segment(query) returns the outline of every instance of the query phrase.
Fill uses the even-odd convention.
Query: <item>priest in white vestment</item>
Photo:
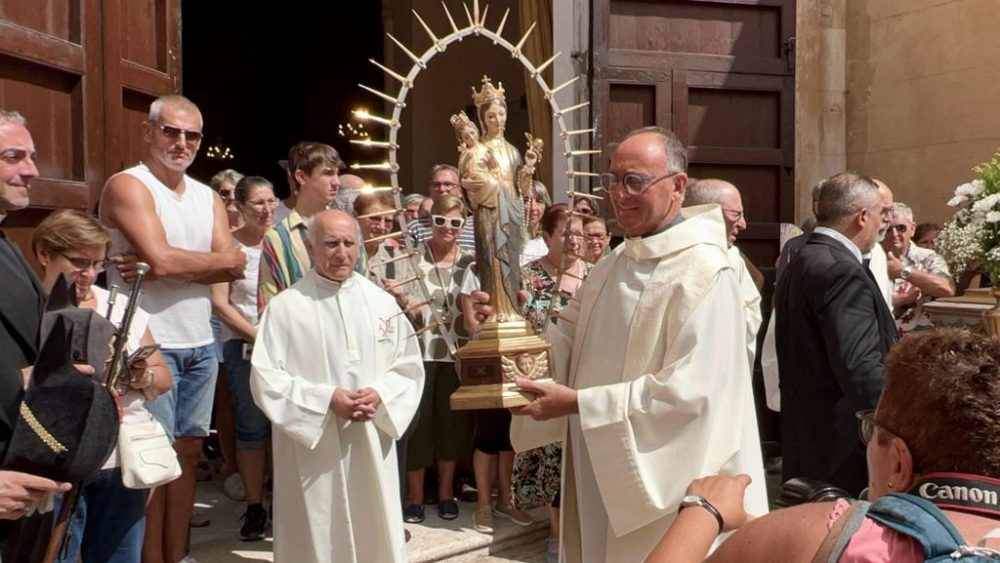
[[[762,324],[761,295],[750,273],[745,257],[735,243],[741,232],[747,229],[746,216],[740,192],[734,184],[724,180],[712,178],[703,178],[687,186],[684,197],[684,207],[714,203],[720,206],[725,225],[729,259],[736,273],[744,306],[747,351],[750,370],[752,374],[756,351],[757,335]]]
[[[518,410],[512,429],[512,442],[519,451],[564,439],[561,561],[569,563],[640,562],[650,553],[676,515],[687,485],[695,478],[713,474],[749,474],[753,481],[746,494],[746,510],[753,515],[767,512],[765,484],[747,354],[744,301],[733,265],[729,259],[723,217],[717,204],[680,209],[686,183],[686,151],[673,134],[656,127],[631,132],[616,148],[605,183],[619,223],[630,237],[600,262],[548,334],[552,344],[553,375],[558,384],[539,384],[519,379],[521,387],[537,395],[535,401]],[[488,296],[475,294],[479,314],[489,313]]]
[[[271,421],[274,465],[274,559],[276,563],[402,562],[407,560],[402,521],[395,442],[406,430],[417,409],[424,381],[423,363],[412,328],[390,295],[354,271],[361,242],[356,220],[342,211],[332,210],[318,214],[310,224],[309,247],[316,267],[299,282],[272,299],[262,319],[252,358],[251,386],[255,401]]]

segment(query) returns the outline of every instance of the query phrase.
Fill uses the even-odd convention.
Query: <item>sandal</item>
[[[424,521],[425,515],[424,505],[413,504],[407,506],[404,511],[403,516],[404,522],[409,523],[420,523]]]
[[[439,500],[438,505],[438,516],[445,520],[453,520],[457,518],[459,514],[459,508],[454,498],[448,499]]]

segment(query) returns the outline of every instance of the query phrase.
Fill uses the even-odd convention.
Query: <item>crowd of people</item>
[[[323,143],[297,142],[285,160],[287,194],[263,177],[222,170],[206,185],[186,174],[201,145],[203,119],[197,105],[178,95],[155,100],[141,128],[148,158],[108,179],[95,216],[71,210],[54,211],[35,228],[30,251],[42,269],[39,279],[10,240],[2,237],[2,450],[38,352],[34,338],[47,289],[62,275],[74,280],[76,303],[120,322],[125,306],[97,283],[101,272],[118,288],[132,284],[142,261],[149,265],[140,313],[129,329],[129,348],[157,344],[154,353],[130,366],[128,388],[120,398],[123,425],[155,418],[165,428],[180,464],[181,477],[148,491],[124,486],[117,453],[82,487],[61,561],[192,562],[189,539],[199,459],[214,416],[227,465],[226,491],[246,503],[241,539],[261,540],[273,525],[275,561],[405,561],[406,523],[424,522],[428,503],[444,521],[459,517],[462,499],[474,503],[473,529],[491,535],[497,516],[527,527],[534,507],[550,508],[549,562],[702,560],[723,533],[769,511],[751,376],[756,360],[764,277],[736,245],[748,222],[739,187],[725,180],[687,176],[687,150],[671,132],[653,126],[630,132],[616,147],[601,182],[625,241],[612,251],[608,226],[591,199],[553,205],[545,185],[529,182],[520,201],[502,203],[523,160],[503,137],[507,109],[501,94],[485,87],[475,95],[482,131],[466,118],[452,120],[470,158],[432,167],[426,195],[409,194],[398,210],[391,194],[365,189],[363,179],[345,173],[337,150]],[[960,473],[971,482],[1000,478],[995,458],[1000,348],[965,330],[936,330],[922,306],[930,299],[954,295],[961,285],[933,249],[934,225],[920,227],[884,182],[845,172],[823,180],[812,190],[814,221],[806,233],[783,242],[771,315],[761,352],[770,405],[781,412],[783,478],[813,478],[858,496],[867,488],[873,504],[810,505],[759,517],[721,544],[712,560],[808,560],[831,537],[843,540],[830,560],[920,560],[920,543],[879,519],[887,498],[940,485],[935,476]],[[448,398],[460,387],[454,347],[472,339],[499,305],[481,284],[476,235],[500,230],[520,253],[490,267],[517,267],[493,292],[515,278],[518,312],[552,344],[548,362],[555,383],[514,380],[533,400],[525,407],[471,411],[452,410]],[[38,175],[29,125],[16,112],[0,111],[0,218],[28,206],[30,181]],[[7,537],[43,517],[32,513],[43,497],[68,485],[24,473],[0,470],[0,518],[13,521]],[[944,506],[947,516],[972,543],[986,533],[1000,511],[969,516],[966,506]],[[491,163],[502,154],[506,176],[473,159],[480,148]],[[483,210],[486,189],[499,189],[502,209]],[[514,211],[522,223],[502,223]]]

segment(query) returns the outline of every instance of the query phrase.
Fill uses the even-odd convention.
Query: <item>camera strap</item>
[[[940,508],[976,514],[1000,520],[1000,479],[967,474],[942,472],[921,476],[918,482],[910,489],[909,493],[932,502]]]

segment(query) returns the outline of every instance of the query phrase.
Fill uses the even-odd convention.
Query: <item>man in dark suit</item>
[[[24,382],[36,358],[38,333],[44,296],[40,283],[16,246],[0,231],[0,460],[4,455],[16,420]],[[34,144],[23,117],[17,113],[0,109],[0,223],[10,212],[28,207],[30,181],[38,175]],[[11,520],[21,518],[45,492],[52,490],[67,490],[69,486],[40,477],[19,472],[0,471],[0,520]],[[4,526],[0,526],[0,542],[3,538]]]
[[[842,173],[823,181],[817,203],[817,227],[783,273],[776,288],[776,338],[781,394],[783,478],[807,477],[833,484],[857,495],[868,483],[864,448],[858,436],[855,412],[876,407],[883,385],[883,360],[896,339],[895,325],[874,278],[863,258],[875,246],[883,222],[878,188],[872,180],[856,174]]]

